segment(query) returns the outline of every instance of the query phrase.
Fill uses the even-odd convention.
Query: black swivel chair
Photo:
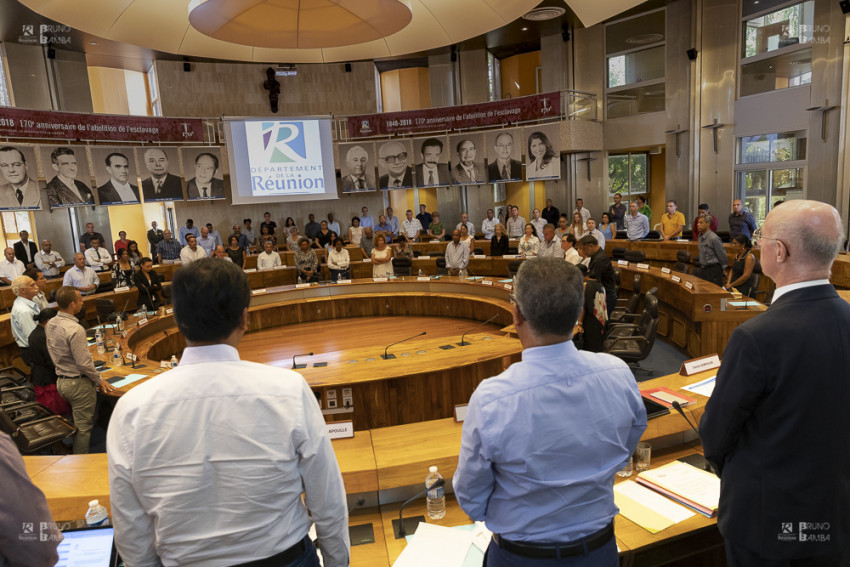
[[[655,373],[652,369],[640,366],[640,361],[644,360],[650,353],[655,340],[658,322],[658,306],[656,296],[648,293],[644,296],[645,310],[636,324],[618,323],[610,325],[603,342],[604,352],[618,357],[625,361],[634,371],[639,370],[646,372],[651,376]]]
[[[32,453],[71,436],[77,433],[77,428],[61,417],[54,415],[18,424],[14,422],[10,416],[4,409],[0,409],[0,430],[10,435],[21,453]]]
[[[393,269],[393,273],[397,276],[410,276],[412,263],[409,258],[393,257],[392,260]]]
[[[638,250],[628,250],[624,255],[623,259],[631,263],[637,263],[644,262],[646,258],[645,252]]]
[[[616,247],[612,249],[612,258],[615,260],[623,259],[627,250],[626,248],[620,247]]]
[[[436,269],[436,275],[448,275],[448,270],[446,266],[446,261],[444,257],[440,256],[435,259]]]
[[[515,277],[519,269],[522,264],[522,260],[511,260],[508,264],[507,268],[508,276],[511,278]]]

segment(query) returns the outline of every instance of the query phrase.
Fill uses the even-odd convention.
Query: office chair
[[[436,275],[448,275],[448,270],[446,267],[446,259],[442,256],[440,256],[435,259],[436,269]]]
[[[652,230],[647,233],[647,235],[641,240],[654,240],[652,241],[662,240],[662,236],[660,232],[656,230]]]
[[[77,428],[60,416],[53,415],[19,424],[15,423],[4,409],[0,409],[0,429],[11,436],[21,453],[32,453],[71,436],[77,433]]]
[[[626,248],[620,247],[616,247],[612,249],[612,258],[615,260],[623,259],[627,250]]]
[[[410,276],[412,263],[409,258],[393,257],[391,261],[393,268],[393,273],[397,276]]]
[[[623,259],[631,263],[637,263],[644,262],[646,258],[645,252],[638,250],[630,250],[625,252]]]
[[[658,322],[657,297],[648,293],[644,296],[645,310],[636,324],[618,323],[610,325],[603,342],[604,352],[618,357],[625,361],[634,371],[639,370],[646,372],[651,376],[655,373],[652,369],[640,366],[640,361],[646,359],[652,349],[655,340]]]
[[[508,264],[507,269],[508,275],[511,279],[515,277],[519,269],[522,264],[522,260],[511,260]]]

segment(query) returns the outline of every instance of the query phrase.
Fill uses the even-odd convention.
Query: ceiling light
[[[522,26],[521,31],[528,31],[528,28],[527,27],[523,27]]]
[[[353,45],[382,39],[405,28],[412,20],[412,12],[406,0],[266,0],[191,0],[188,6],[189,23],[202,34],[223,41],[250,46],[272,48],[326,48]]]
[[[561,7],[549,7],[548,6],[534,9],[522,16],[523,19],[531,21],[544,21],[557,18],[565,13],[565,9]]]

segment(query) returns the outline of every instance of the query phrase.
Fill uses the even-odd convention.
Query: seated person
[[[160,294],[162,290],[162,279],[160,275],[152,269],[153,263],[150,258],[145,257],[140,260],[140,268],[135,275],[135,284],[138,289],[138,296],[137,305],[140,309],[143,305],[149,311],[154,311],[160,307],[163,303]]]
[[[299,241],[299,250],[295,252],[294,259],[294,263],[298,273],[297,277],[299,283],[307,283],[318,282],[318,271],[319,263],[317,255],[310,247],[310,243],[309,239],[302,237]]]
[[[333,247],[330,251],[329,250],[327,264],[331,277],[331,281],[336,282],[341,278],[350,279],[349,269],[350,265],[350,256],[348,251],[344,247],[344,241],[338,237],[334,240]]]

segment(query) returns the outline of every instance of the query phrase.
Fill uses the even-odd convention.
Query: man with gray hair
[[[829,280],[832,264],[843,243],[844,232],[838,211],[826,203],[794,199],[771,211],[754,239],[760,248],[762,271],[777,284],[769,309],[736,328],[727,345],[714,390],[699,425],[705,454],[721,478],[718,527],[724,539],[729,565],[798,565],[837,566],[850,564],[850,453],[846,442],[850,424],[850,305],[839,296]]]
[[[524,349],[521,362],[511,365],[504,373],[481,382],[471,397],[463,429],[458,467],[452,481],[459,505],[473,520],[484,521],[494,534],[484,564],[489,567],[508,565],[554,565],[557,557],[576,565],[618,565],[618,556],[612,521],[617,512],[613,492],[614,475],[629,460],[646,426],[646,413],[634,377],[624,362],[610,355],[576,350],[571,338],[584,301],[582,275],[576,267],[556,258],[543,257],[523,262],[517,274],[512,302],[513,324]]]
[[[39,292],[38,286],[32,278],[23,275],[14,279],[12,283],[12,291],[16,297],[11,310],[11,327],[14,339],[21,350],[23,360],[29,365],[28,346],[28,339],[30,334],[36,327],[34,316],[38,314],[40,310],[34,299]]]

